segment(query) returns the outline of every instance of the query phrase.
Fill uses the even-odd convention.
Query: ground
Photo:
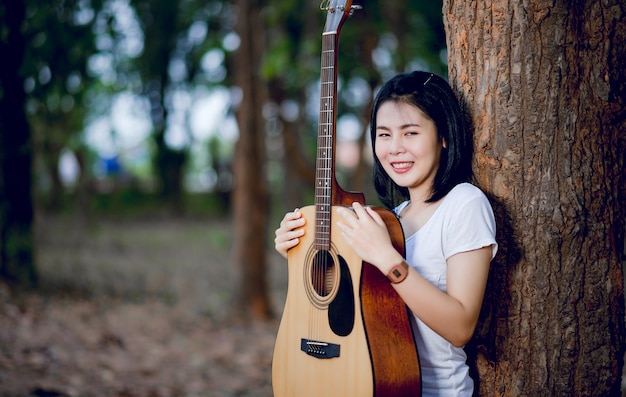
[[[163,217],[156,219],[104,219],[88,222],[67,216],[47,217],[37,220],[37,256],[41,278],[41,289],[31,292],[13,291],[0,283],[0,396],[114,396],[125,397],[222,396],[271,396],[271,358],[278,320],[238,323],[231,321],[228,312],[237,284],[237,271],[229,262],[232,233],[228,219],[187,219]],[[269,277],[276,317],[280,317],[286,289],[286,274],[283,261],[268,246]]]
[[[0,283],[0,397],[49,397],[60,396],[83,397],[190,397],[271,396],[271,357],[279,320],[243,324],[231,321],[228,312],[237,284],[237,270],[229,262],[232,232],[228,219],[186,219],[165,217],[133,219],[103,219],[88,222],[70,217],[48,217],[37,220],[37,257],[41,279],[41,288],[35,292],[12,291]],[[285,262],[268,247],[269,277],[275,311],[280,316],[286,291]]]

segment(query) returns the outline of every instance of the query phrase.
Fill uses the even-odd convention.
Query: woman
[[[355,203],[351,209],[340,209],[342,219],[337,222],[348,245],[365,261],[373,265],[390,278],[392,285],[413,313],[415,321],[414,331],[420,359],[423,396],[472,396],[474,383],[470,377],[463,346],[472,338],[480,312],[491,260],[497,251],[494,216],[486,196],[471,183],[472,140],[458,101],[447,82],[433,73],[417,72],[398,75],[382,86],[374,101],[370,126],[374,158],[374,185],[381,201],[399,216],[406,239],[406,261],[393,247],[384,222],[373,210]],[[304,232],[302,228],[306,221],[297,210],[286,214],[276,232],[275,249],[285,257],[289,249],[297,245]]]

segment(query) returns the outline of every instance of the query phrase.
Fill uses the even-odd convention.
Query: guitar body
[[[421,395],[421,383],[419,363],[407,308],[386,277],[375,267],[362,261],[345,242],[336,224],[338,206],[351,206],[355,201],[365,205],[363,194],[346,192],[338,185],[334,174],[337,74],[337,55],[338,33],[344,21],[357,6],[352,6],[350,0],[323,0],[321,7],[329,13],[323,35],[318,136],[315,189],[315,205],[302,208],[302,215],[307,221],[304,235],[297,246],[288,252],[288,288],[286,302],[275,345],[272,367],[272,382],[275,397],[404,397]],[[374,209],[384,220],[395,248],[404,256],[404,236],[398,219],[392,212],[379,208]]]
[[[287,297],[274,350],[272,378],[275,397],[305,396],[318,397],[373,396],[373,377],[365,328],[361,316],[359,289],[363,261],[347,247],[337,227],[332,227],[331,232],[332,245],[329,253],[331,261],[321,282],[329,284],[321,296],[318,286],[320,277],[315,258],[325,254],[314,248],[314,229],[307,230],[299,245],[288,252],[289,274]],[[300,209],[310,225],[315,225],[315,207],[310,206]],[[338,353],[323,352],[323,346],[309,345],[305,342],[321,342],[337,347]],[[338,315],[344,318],[332,321],[331,316]],[[333,216],[337,210],[333,207]]]
[[[421,396],[421,384],[419,364],[406,306],[391,286],[387,278],[374,267],[362,261],[346,244],[337,226],[331,226],[330,232],[332,243],[328,252],[316,250],[314,240],[316,219],[314,205],[300,209],[307,222],[306,231],[299,245],[288,252],[289,273],[287,297],[275,344],[272,368],[272,381],[275,397]],[[385,221],[397,251],[403,252],[404,239],[399,222],[393,213],[379,208],[375,208]],[[333,206],[330,216],[335,216],[338,206]],[[320,263],[328,266],[320,272]]]

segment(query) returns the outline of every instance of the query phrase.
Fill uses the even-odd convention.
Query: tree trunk
[[[259,1],[240,0],[237,2],[238,12],[236,30],[242,41],[235,58],[236,82],[243,94],[236,112],[239,129],[239,138],[236,146],[234,162],[234,226],[235,230],[234,253],[234,264],[239,267],[241,278],[235,305],[235,315],[245,318],[249,315],[258,318],[268,318],[273,315],[269,300],[266,276],[266,261],[267,237],[266,228],[268,209],[267,186],[265,171],[265,139],[262,109],[267,97],[266,87],[259,75],[261,58],[264,48],[261,15],[262,6]]]
[[[36,281],[36,271],[34,261],[34,212],[31,192],[32,178],[32,150],[31,135],[25,112],[25,95],[23,87],[24,80],[20,73],[24,57],[25,43],[21,29],[25,16],[25,6],[22,1],[14,0],[0,6],[0,18],[3,32],[0,38],[0,53],[2,57],[0,64],[0,277],[8,281],[24,285],[34,285]]]
[[[493,263],[483,315],[474,343],[474,363],[478,371],[480,396],[582,395],[586,396],[619,395],[624,349],[624,297],[622,266],[624,247],[626,122],[626,77],[626,5],[620,1],[583,0],[572,2],[465,1],[445,0],[443,11],[448,41],[450,82],[466,103],[475,127],[475,167],[478,183],[493,199],[497,217],[500,252]]]
[[[165,138],[170,109],[168,93],[172,88],[172,83],[169,70],[170,63],[175,53],[177,40],[180,34],[179,23],[180,12],[182,7],[179,0],[159,0],[147,1],[133,0],[132,3],[137,11],[146,38],[144,51],[139,61],[139,67],[144,83],[144,94],[150,103],[150,115],[154,130],[152,138],[154,143],[155,153],[153,157],[153,163],[158,185],[158,192],[161,197],[175,214],[180,214],[183,209],[182,201],[183,189],[183,172],[188,153],[186,148],[178,149],[171,148],[167,143]]]
[[[43,142],[39,145],[35,144],[37,156],[42,159],[42,165],[50,183],[50,189],[47,193],[43,206],[46,211],[58,212],[62,208],[64,196],[64,189],[59,172],[59,161],[63,147],[61,143],[56,141],[54,135],[62,133],[51,126],[47,126],[48,131],[41,134]],[[31,125],[31,135],[36,129]]]

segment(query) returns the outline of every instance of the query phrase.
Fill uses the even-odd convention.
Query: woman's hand
[[[280,224],[280,227],[275,232],[275,250],[287,259],[287,251],[300,243],[300,237],[304,236],[305,230],[303,227],[306,223],[306,219],[302,215],[298,208],[293,211],[286,213]]]
[[[345,221],[337,223],[347,244],[353,249],[355,253],[365,261],[377,267],[385,276],[393,266],[401,261],[403,258],[394,248],[386,225],[381,217],[374,210],[369,207],[365,207],[358,203],[354,203],[352,212],[346,208],[340,208],[339,213]]]

